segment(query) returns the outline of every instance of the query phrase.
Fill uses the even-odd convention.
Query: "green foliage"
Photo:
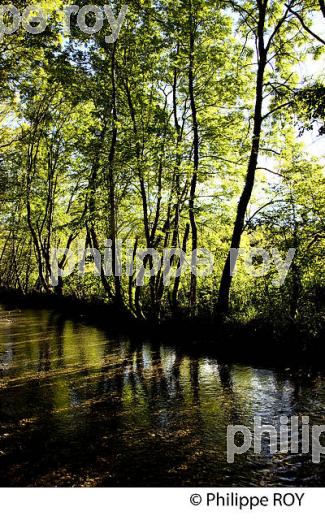
[[[153,246],[162,256],[164,247],[189,247],[194,230],[189,228],[191,201],[198,232],[198,246],[208,248],[215,257],[214,273],[208,278],[198,278],[196,313],[213,315],[223,266],[228,250],[239,197],[244,184],[252,137],[252,123],[255,102],[257,2],[219,2],[203,0],[132,1],[117,42],[109,45],[104,40],[107,29],[89,37],[73,26],[70,39],[62,37],[62,19],[53,11],[50,30],[37,36],[18,33],[0,41],[1,123],[0,193],[1,199],[0,284],[25,291],[51,291],[49,262],[52,248],[76,248],[79,242],[87,247],[104,247],[104,239],[128,241],[132,250]],[[320,43],[300,27],[298,18],[286,9],[285,1],[271,1],[266,11],[265,40],[271,37],[263,87],[264,107],[260,152],[253,195],[248,208],[242,240],[242,246],[276,247],[284,253],[290,246],[297,249],[295,264],[283,288],[273,288],[272,273],[262,279],[249,278],[239,266],[231,296],[233,313],[243,321],[262,315],[272,320],[301,320],[307,323],[311,315],[316,316],[312,328],[316,331],[322,318],[318,295],[324,291],[322,246],[324,239],[324,180],[321,164],[313,157],[307,156],[295,131],[297,118],[308,132],[317,123],[320,135],[324,134],[324,87],[322,82],[306,82],[297,71],[301,60],[313,60]],[[117,302],[120,291],[120,303],[132,313],[157,318],[189,311],[190,274],[183,272],[178,286],[162,287],[162,271],[137,292],[134,278],[93,277],[88,270],[84,278],[71,274],[56,290],[83,298],[97,298]],[[194,164],[194,108],[197,118],[199,165],[196,172]],[[299,10],[305,21],[310,20],[318,4],[312,2]],[[64,255],[60,258],[63,268],[68,263]],[[192,194],[193,175],[198,175]],[[48,7],[62,6],[59,1]]]
[[[315,124],[317,124],[319,135],[325,135],[325,86],[318,81],[314,85],[310,85],[299,90],[295,95],[295,103],[296,101],[298,115],[304,120],[305,124],[303,128],[305,130],[313,130]]]

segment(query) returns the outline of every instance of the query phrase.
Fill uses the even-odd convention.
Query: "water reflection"
[[[211,357],[187,355],[184,351],[159,343],[146,343],[110,335],[99,329],[63,319],[60,315],[46,311],[22,310],[9,311],[3,308],[0,312],[0,485],[86,485],[225,485],[323,485],[325,473],[324,463],[313,465],[309,455],[277,454],[271,457],[266,449],[259,455],[249,452],[236,458],[234,464],[226,463],[226,429],[228,424],[242,424],[252,427],[254,416],[260,415],[263,423],[278,425],[278,415],[309,415],[315,424],[325,423],[324,411],[325,381],[324,374],[265,370],[245,366],[221,364]]]

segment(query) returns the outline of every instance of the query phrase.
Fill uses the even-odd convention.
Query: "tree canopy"
[[[313,156],[306,146],[306,135],[321,140],[324,133],[324,37],[319,30],[324,22],[324,3],[316,0],[132,0],[116,42],[106,42],[109,27],[90,35],[80,31],[72,14],[70,36],[64,33],[60,1],[46,2],[50,22],[43,34],[33,35],[21,30],[0,40],[1,127],[0,162],[1,229],[0,248],[0,285],[27,293],[37,291],[107,301],[142,319],[163,319],[168,316],[233,315],[242,320],[262,317],[274,320],[300,320],[315,332],[325,315],[321,303],[324,299],[324,176],[322,156]],[[127,244],[127,254],[136,259],[142,249],[154,249],[162,260],[166,248],[200,255],[200,249],[210,250],[215,263],[209,276],[195,276],[175,253],[171,266],[181,274],[166,283],[163,267],[155,269],[150,254],[142,259],[143,269],[155,271],[138,284],[137,274],[116,273],[119,243]],[[272,269],[265,277],[250,277],[239,258],[234,276],[230,273],[231,248],[277,248],[284,258],[290,247],[297,251],[284,284],[277,288]],[[70,255],[64,249],[78,249],[82,243],[87,251],[84,277],[76,270],[53,286],[51,282],[51,256],[54,249],[60,249],[58,268],[67,268]],[[102,265],[94,277],[91,252],[94,248],[104,252],[106,240],[111,240],[113,274],[107,275]],[[110,2],[116,17],[124,2]],[[95,23],[91,12],[87,17],[88,25]],[[302,63],[313,72],[304,74]],[[93,3],[101,8],[106,2],[97,1]]]

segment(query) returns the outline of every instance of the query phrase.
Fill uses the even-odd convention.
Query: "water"
[[[0,486],[208,486],[278,486],[325,485],[325,455],[320,464],[311,463],[311,455],[278,453],[271,456],[264,441],[262,454],[255,454],[251,448],[246,454],[236,456],[233,465],[226,462],[226,429],[228,424],[241,424],[252,427],[254,416],[261,416],[263,424],[278,425],[278,416],[309,415],[311,424],[324,424],[325,374],[311,371],[267,370],[249,366],[220,364],[214,357],[189,355],[172,345],[135,341],[123,336],[118,337],[95,327],[66,320],[57,313],[39,310],[11,310],[1,307],[0,312]]]

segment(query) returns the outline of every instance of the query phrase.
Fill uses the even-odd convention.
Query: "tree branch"
[[[312,31],[305,23],[303,19],[300,15],[300,14],[295,11],[294,11],[290,8],[291,7],[286,5],[286,6],[291,13],[299,20],[302,26],[305,30],[307,32],[321,43],[324,45],[325,45],[325,41],[319,36]]]

